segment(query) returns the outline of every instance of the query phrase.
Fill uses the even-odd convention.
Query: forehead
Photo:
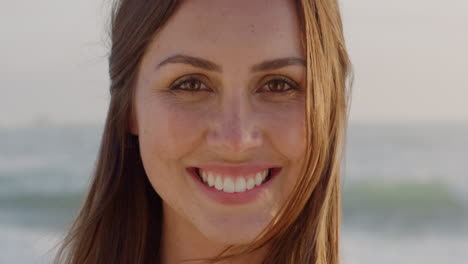
[[[243,63],[254,64],[261,60],[292,56],[303,57],[303,52],[300,46],[299,24],[295,7],[293,1],[283,0],[242,0],[238,1],[226,0],[191,0],[182,2],[181,5],[155,37],[150,53],[154,53],[155,59],[161,62],[165,57],[175,54],[183,54],[202,57],[213,61],[224,66],[231,64]]]

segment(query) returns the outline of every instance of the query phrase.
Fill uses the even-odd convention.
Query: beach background
[[[354,81],[348,138],[343,174],[343,201],[342,264],[407,263],[466,263],[468,259],[468,77],[468,2],[463,0],[392,0],[340,0],[348,49],[353,63]],[[109,100],[107,59],[108,49],[107,27],[111,0],[79,0],[52,0],[34,1],[0,1],[0,93],[0,263],[50,263],[55,252],[54,246],[60,241],[81,204],[93,170]]]
[[[344,264],[401,263],[462,263],[468,256],[468,124],[387,124],[383,125],[351,124],[349,131],[347,153],[343,178],[343,212],[342,255]],[[66,228],[82,203],[96,156],[103,125],[43,125],[11,129],[0,129],[0,263],[49,263],[54,252],[53,247],[63,235]]]

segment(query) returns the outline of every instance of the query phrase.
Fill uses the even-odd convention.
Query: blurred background
[[[347,43],[355,72],[347,150],[343,178],[343,211],[342,260],[344,264],[391,263],[465,263],[468,256],[468,2],[460,0],[437,1],[433,0],[361,0],[345,1],[341,2]],[[55,251],[53,247],[61,238],[83,200],[94,164],[108,103],[107,42],[107,26],[109,1],[82,0],[78,1],[54,0],[32,1],[0,1],[0,92],[0,263],[49,263]]]

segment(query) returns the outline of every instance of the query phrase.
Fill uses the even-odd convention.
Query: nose
[[[208,145],[218,153],[224,156],[234,155],[246,152],[254,148],[261,146],[262,142],[262,134],[259,125],[261,124],[256,119],[256,115],[252,110],[247,101],[238,97],[231,100],[224,100],[222,107],[213,122],[207,137]]]

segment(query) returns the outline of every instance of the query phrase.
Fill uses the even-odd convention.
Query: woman
[[[346,125],[347,99],[346,85],[349,63],[344,43],[340,16],[336,0],[288,1],[284,0],[262,1],[136,1],[123,0],[115,2],[111,26],[112,47],[110,57],[111,100],[95,173],[87,198],[56,259],[57,263],[180,263],[186,260],[226,263],[338,263],[340,212],[340,165]]]

